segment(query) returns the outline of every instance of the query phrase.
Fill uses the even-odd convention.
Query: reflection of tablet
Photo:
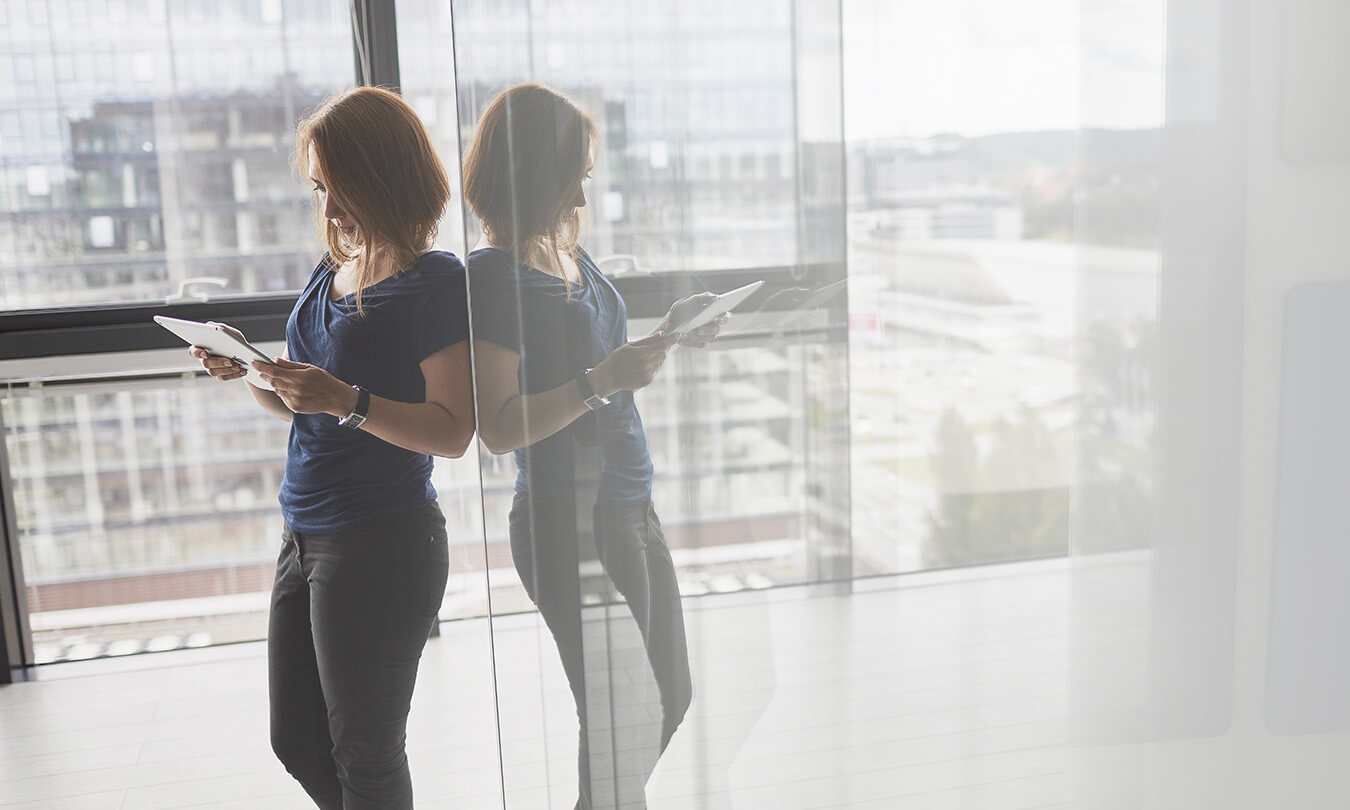
[[[683,334],[692,331],[710,323],[723,314],[729,312],[745,300],[755,292],[765,283],[762,279],[716,296],[713,301],[693,315],[682,324],[667,331]]]
[[[798,302],[786,308],[766,309],[762,308],[773,303],[780,296],[788,293],[780,293],[770,297],[760,309],[747,315],[745,320],[738,320],[736,332],[753,331],[780,331],[801,323],[815,310],[830,305],[832,300],[846,290],[847,279],[840,279],[812,290],[798,287],[798,294],[804,297]]]
[[[259,388],[273,390],[250,364],[256,359],[273,364],[273,359],[246,341],[238,331],[223,324],[198,322],[155,315],[154,321],[193,346],[205,349],[212,354],[233,359],[247,369],[246,380]]]
[[[828,283],[818,288],[807,298],[794,309],[802,311],[810,311],[824,305],[832,298],[846,289],[847,279],[840,279],[834,282]]]

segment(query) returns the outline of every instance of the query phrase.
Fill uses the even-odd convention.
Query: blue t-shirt
[[[357,313],[354,295],[336,301],[329,297],[334,273],[327,257],[319,264],[296,303],[286,325],[289,359],[321,367],[343,382],[365,388],[376,396],[407,403],[424,403],[426,394],[420,363],[430,355],[469,337],[464,266],[454,254],[433,250],[420,256],[410,267],[363,290],[364,315]],[[432,457],[392,445],[365,431],[340,427],[330,414],[293,415],[286,470],[279,497],[285,521],[298,532],[333,533],[387,515],[414,510],[437,497],[430,480]]]
[[[623,298],[583,251],[576,260],[585,283],[571,285],[570,295],[564,280],[533,268],[516,265],[509,254],[490,247],[470,252],[468,259],[474,340],[486,340],[520,354],[519,385],[522,395],[541,393],[567,383],[627,341],[627,311]],[[650,500],[653,470],[642,425],[631,391],[622,391],[611,396],[609,405],[584,415],[559,432],[515,453],[518,470],[516,491],[567,495],[579,487],[595,486],[600,502],[635,503]],[[576,445],[596,446],[600,467],[587,463],[596,453],[577,451]]]

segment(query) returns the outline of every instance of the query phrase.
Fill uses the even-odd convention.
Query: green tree
[[[948,408],[939,420],[936,451],[932,459],[934,475],[939,493],[939,503],[935,513],[930,514],[930,535],[924,551],[927,564],[939,566],[953,564],[950,560],[968,557],[974,550],[970,546],[973,537],[974,505],[971,496],[976,482],[978,451],[969,425],[955,409]]]
[[[934,470],[940,491],[937,510],[931,517],[925,560],[930,565],[939,567],[997,562],[1065,554],[1068,548],[1069,490],[1063,479],[1065,466],[1052,434],[1037,412],[1023,407],[1016,420],[1002,420],[994,427],[990,452],[982,460],[969,427],[955,412],[945,413],[939,425]]]
[[[1143,318],[1127,324],[1097,322],[1088,329],[1081,352],[1083,375],[1075,514],[1084,531],[1076,532],[1076,550],[1089,552],[1148,546],[1152,525],[1152,429],[1153,387],[1158,354],[1157,321]]]

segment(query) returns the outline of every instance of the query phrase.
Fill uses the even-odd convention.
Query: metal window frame
[[[353,37],[353,53],[358,84],[381,87],[397,92],[401,92],[395,0],[350,0]]]
[[[24,679],[28,667],[34,663],[26,592],[20,555],[12,485],[4,426],[3,413],[0,413],[0,635],[0,685]]]
[[[284,340],[286,323],[297,291],[261,296],[231,296],[171,304],[147,302],[96,308],[81,307],[18,311],[0,314],[0,362],[58,356],[84,355],[181,348],[182,342],[150,320],[157,313],[190,320],[219,320],[238,327],[254,342]],[[838,262],[756,267],[704,271],[622,275],[613,279],[633,318],[661,317],[671,302],[682,296],[709,289],[727,289],[763,279],[766,285],[742,308],[752,308],[772,294],[794,286],[815,287],[841,278],[845,268]]]

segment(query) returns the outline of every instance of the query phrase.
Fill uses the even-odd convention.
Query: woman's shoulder
[[[438,249],[427,252],[420,257],[415,265],[418,271],[423,273],[461,276],[465,271],[465,264],[452,252]]]
[[[538,273],[516,263],[510,253],[497,248],[486,247],[473,250],[467,255],[467,271],[471,287],[513,289],[534,285],[537,280]]]
[[[421,255],[409,269],[400,274],[399,294],[424,294],[447,288],[462,289],[465,283],[465,268],[463,262],[452,252],[441,250],[433,250]]]
[[[487,272],[514,272],[517,268],[509,253],[494,247],[482,247],[471,250],[467,256],[467,266],[471,275],[476,275]]]
[[[457,256],[447,251],[435,250],[420,255],[413,263],[397,274],[386,278],[366,288],[364,294],[367,309],[395,307],[393,311],[410,306],[418,306],[417,302],[443,299],[447,295],[463,298],[465,286],[464,266]]]
[[[578,247],[576,257],[577,266],[589,275],[605,278],[604,272],[600,269],[598,265],[586,250]]]
[[[325,276],[338,269],[338,266],[329,253],[325,252],[316,265],[311,274],[306,284],[307,288],[313,285],[319,280]]]

